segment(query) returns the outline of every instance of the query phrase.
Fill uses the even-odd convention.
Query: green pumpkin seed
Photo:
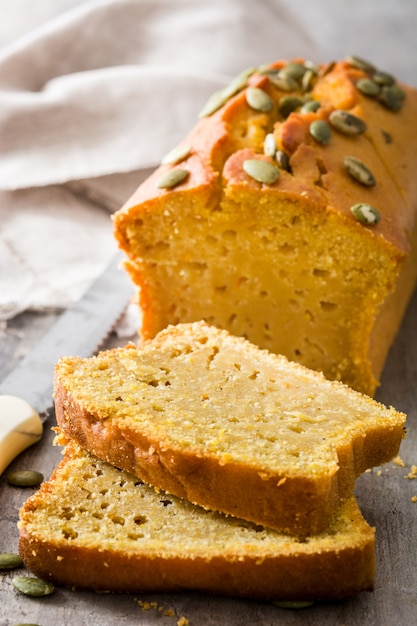
[[[275,138],[273,133],[268,133],[265,138],[264,143],[264,152],[267,156],[274,157],[277,149],[276,142]]]
[[[257,111],[265,112],[269,112],[273,107],[273,101],[271,97],[263,90],[259,88],[255,87],[249,87],[246,91],[246,100],[249,106],[253,109]]]
[[[302,99],[295,96],[285,96],[280,98],[278,106],[279,112],[286,118],[299,107],[305,103]]]
[[[332,126],[338,130],[346,134],[351,135],[356,135],[364,133],[366,131],[367,127],[366,123],[360,118],[344,110],[335,110],[329,115],[329,120]]]
[[[176,186],[185,180],[189,175],[189,171],[181,168],[177,168],[172,170],[171,170],[162,176],[159,180],[157,184],[157,188],[167,189],[172,188]]]
[[[22,593],[26,595],[37,597],[44,596],[52,594],[55,590],[54,586],[52,584],[35,577],[15,577],[12,581],[15,588]]]
[[[173,149],[164,156],[161,162],[163,164],[177,164],[181,162],[187,158],[191,153],[191,147],[187,145],[179,146]]]
[[[292,609],[302,609],[307,608],[313,605],[315,603],[312,601],[276,601],[272,603],[279,608]]]
[[[381,91],[381,87],[375,82],[369,78],[364,78],[356,81],[356,88],[364,95],[371,97],[375,97],[379,95]]]
[[[307,69],[311,71],[316,75],[317,75],[319,71],[319,66],[318,68],[317,64],[310,60],[306,60],[304,63],[304,65]]]
[[[325,145],[329,143],[331,138],[331,130],[330,126],[326,121],[322,120],[316,120],[310,124],[309,131],[312,137],[319,143]]]
[[[198,116],[200,118],[207,117],[213,114],[219,109],[228,101],[229,97],[225,91],[225,89],[221,89],[212,94],[200,112]]]
[[[20,567],[23,565],[23,561],[19,555],[14,553],[9,553],[0,553],[0,570],[12,569]]]
[[[295,62],[288,62],[285,66],[280,73],[282,76],[291,78],[297,81],[301,79],[307,71],[307,67],[303,64]]]
[[[275,157],[279,168],[289,172],[291,171],[290,163],[288,154],[284,151],[279,149],[276,153]]]
[[[371,63],[364,59],[358,56],[354,55],[349,55],[345,60],[351,65],[357,69],[364,70],[362,71],[369,72],[374,72],[376,69]]]
[[[313,81],[316,74],[311,70],[307,70],[304,74],[302,78],[301,85],[303,91],[306,92],[310,91],[312,87]]]
[[[9,473],[6,477],[7,480],[10,485],[22,487],[34,487],[40,485],[44,479],[43,474],[37,471],[31,470],[16,470]]]
[[[387,108],[394,111],[397,111],[401,109],[403,105],[405,97],[405,92],[400,88],[396,85],[383,87],[379,96],[378,100]]]
[[[249,77],[255,73],[257,68],[252,67],[246,69],[237,75],[223,90],[223,94],[227,99],[235,95],[247,86]]]
[[[282,75],[280,71],[274,75],[270,75],[270,80],[273,85],[278,89],[285,92],[297,91],[299,87],[297,81],[296,81],[290,77]]]
[[[382,86],[390,86],[394,84],[395,82],[395,78],[390,74],[389,73],[377,70],[373,73],[372,78],[373,81]]]
[[[359,203],[352,206],[350,210],[356,219],[360,222],[367,225],[373,225],[377,224],[380,220],[380,214],[378,210],[370,204],[364,203]]]
[[[348,156],[344,160],[344,164],[349,174],[358,182],[366,186],[370,187],[375,185],[376,181],[371,171],[365,166],[363,162],[354,157]]]
[[[304,114],[305,113],[315,112],[319,109],[321,105],[319,101],[313,100],[307,102],[301,107],[300,112]]]
[[[280,174],[278,168],[268,162],[264,161],[260,159],[248,159],[243,162],[243,170],[252,178],[258,182],[267,184],[271,184],[275,183],[278,179]]]

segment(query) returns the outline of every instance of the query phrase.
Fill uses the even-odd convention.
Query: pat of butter
[[[22,399],[14,396],[2,395],[0,398],[0,474],[18,454],[31,445],[39,441],[43,432],[43,426],[39,415],[36,411],[29,403]]]

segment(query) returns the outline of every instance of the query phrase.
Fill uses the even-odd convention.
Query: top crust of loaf
[[[247,341],[200,322],[169,327],[139,349],[132,345],[102,353],[90,359],[64,358],[57,363],[55,378],[55,399],[57,420],[64,434],[105,460],[136,475],[150,484],[195,503],[283,531],[301,534],[314,534],[324,529],[342,500],[352,493],[356,477],[367,468],[384,463],[397,454],[403,434],[405,415],[387,408],[339,383],[329,382],[322,376],[284,358],[261,350]]]
[[[349,209],[355,203],[369,202],[379,208],[383,219],[366,233],[369,238],[380,237],[395,248],[400,258],[410,252],[410,238],[416,222],[417,179],[414,175],[414,165],[417,159],[417,131],[415,121],[417,106],[417,90],[403,84],[399,85],[406,95],[400,112],[388,110],[375,99],[363,95],[355,86],[358,81],[368,77],[367,72],[353,67],[347,60],[319,66],[317,80],[310,93],[311,98],[321,102],[321,108],[315,113],[292,112],[285,120],[271,120],[269,114],[248,110],[245,90],[241,90],[212,115],[202,118],[180,145],[192,147],[192,151],[185,164],[191,175],[181,185],[173,189],[158,189],[156,183],[165,172],[173,169],[173,165],[162,165],[133,195],[115,217],[115,235],[124,246],[124,221],[152,208],[153,203],[166,200],[172,195],[182,194],[185,200],[197,191],[218,196],[220,189],[238,185],[253,189],[266,188],[242,172],[240,150],[248,150],[246,157],[251,154],[270,162],[272,158],[262,156],[265,130],[274,124],[279,147],[290,155],[292,174],[282,170],[278,182],[267,186],[272,193],[300,199],[314,211],[335,211],[350,223],[353,228],[362,228]],[[320,145],[309,134],[309,125],[315,120],[327,120],[334,109],[343,109],[364,120],[368,126],[366,132],[354,138],[333,130],[333,139],[327,146]],[[377,179],[378,185],[368,189],[352,181],[343,166],[344,156],[354,156],[368,164]],[[268,75],[257,71],[248,78],[248,86],[263,89],[275,102],[286,95],[272,84]],[[284,68],[288,62],[283,60],[270,64],[269,70]],[[303,63],[303,59],[294,59],[290,62]]]

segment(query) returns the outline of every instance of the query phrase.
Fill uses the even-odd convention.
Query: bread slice
[[[269,599],[301,600],[342,598],[372,588],[375,564],[374,555],[374,530],[364,521],[353,497],[346,502],[323,534],[302,540],[202,509],[163,493],[157,493],[130,474],[118,470],[84,451],[72,442],[68,445],[64,458],[51,477],[24,505],[20,512],[20,553],[27,567],[38,576],[59,585],[103,591],[134,592],[168,592],[182,590],[196,590],[221,594]]]
[[[244,74],[223,92],[217,109],[207,110],[172,158],[158,168],[114,216],[114,233],[128,260],[126,266],[137,288],[143,319],[141,334],[146,340],[168,325],[203,320],[303,364],[373,396],[387,355],[417,280],[417,90],[395,82],[395,78],[375,73],[377,69],[351,58],[332,64],[313,66],[301,59],[279,61]],[[365,184],[352,176],[345,165],[346,156],[358,159],[372,174],[376,184]],[[335,126],[333,113],[355,116],[367,129],[353,135]],[[353,206],[364,203],[375,207],[380,217],[379,223],[361,223],[351,211]],[[273,179],[255,180],[244,168],[253,160],[277,173]],[[167,173],[183,170],[187,178],[168,188],[159,186]],[[311,132],[318,125],[328,124],[331,134],[329,142],[318,141]],[[363,81],[381,93],[372,97],[362,92]],[[274,151],[286,157],[288,166],[279,168]],[[304,104],[319,104],[318,111],[305,112]],[[391,94],[391,107],[387,106],[386,95]],[[381,79],[392,83],[381,87]]]
[[[285,358],[259,349],[247,341],[201,322],[168,328],[139,348],[132,345],[103,352],[91,358],[64,357],[56,366],[54,391],[57,421],[64,434],[109,463],[134,474],[149,484],[197,504],[285,532],[308,535],[324,530],[342,501],[352,494],[356,477],[366,469],[384,463],[397,454],[403,435],[405,415],[389,409],[337,382],[327,381],[323,376]]]

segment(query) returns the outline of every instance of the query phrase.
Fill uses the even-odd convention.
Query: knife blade
[[[52,395],[54,366],[61,356],[69,355],[87,357],[99,349],[124,311],[133,293],[133,286],[126,273],[120,267],[122,253],[116,253],[105,270],[92,284],[78,302],[64,312],[31,352],[16,366],[0,385],[0,474],[18,454],[41,438],[43,430],[43,422],[47,419],[49,410],[53,405]]]

